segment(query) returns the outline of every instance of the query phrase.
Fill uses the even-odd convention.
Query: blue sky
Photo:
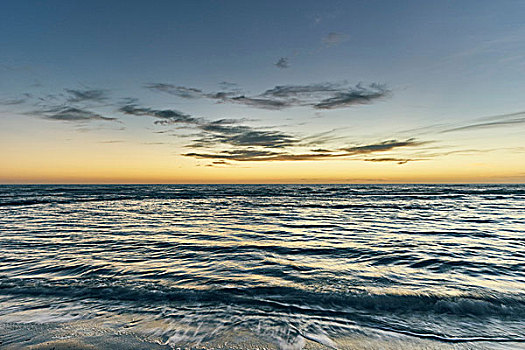
[[[394,161],[401,159],[430,163],[439,161],[447,151],[488,150],[491,157],[474,161],[490,163],[496,151],[505,149],[506,162],[515,163],[523,159],[521,139],[525,123],[522,115],[506,116],[524,111],[525,76],[525,2],[516,1],[168,1],[3,1],[0,5],[0,113],[2,148],[21,152],[19,145],[31,143],[34,148],[23,149],[25,159],[42,145],[82,142],[88,150],[90,143],[107,142],[108,153],[115,151],[109,140],[124,143],[136,153],[142,143],[165,145],[154,151],[160,162],[174,160],[193,170],[197,179],[222,175],[199,175],[199,172],[236,170],[239,160],[222,156],[227,152],[254,151],[284,155],[285,165],[293,169],[289,155],[311,154],[303,139],[329,131],[332,138],[309,146],[330,151],[329,157],[306,157],[308,161],[324,162],[371,156],[375,152],[394,152],[397,148],[372,147],[374,152],[356,154],[344,153],[356,147],[380,145],[393,140],[398,144],[414,139],[410,154],[380,154],[387,169],[369,169],[369,173],[391,171],[400,165],[409,166],[410,162]],[[243,125],[242,133],[265,129],[292,137],[298,142],[281,145],[234,143],[222,134],[206,147],[195,147],[198,133],[209,133],[209,122],[234,118],[229,127]],[[320,83],[331,88],[315,97],[303,95],[288,106],[270,109],[239,97],[255,99],[277,86],[308,87],[309,95]],[[200,119],[191,123],[172,120],[160,126],[153,110],[174,110]],[[360,98],[329,108],[318,108],[317,103],[349,91]],[[7,157],[10,172],[3,175],[4,181],[11,181],[31,167]],[[509,176],[515,178],[525,174],[525,168],[514,165],[504,174],[485,176]],[[67,118],[73,108],[104,118]],[[199,89],[200,96],[181,96],[181,88]],[[210,160],[223,161],[214,168],[230,166],[229,170],[205,169]],[[59,152],[50,152],[45,155],[55,162],[67,156]],[[228,99],[209,98],[212,93],[230,91]],[[260,168],[265,159],[256,164],[243,160],[243,167]],[[96,156],[86,151],[83,162],[96,162]],[[135,105],[135,113],[122,113],[125,104]],[[311,164],[314,177],[324,176]],[[439,149],[439,156],[429,150],[429,145]],[[192,156],[187,154],[214,155],[209,158]],[[97,91],[101,94],[94,96],[80,93]],[[471,125],[475,128],[448,131]],[[168,174],[161,179],[171,181]],[[487,122],[482,117],[494,117]]]

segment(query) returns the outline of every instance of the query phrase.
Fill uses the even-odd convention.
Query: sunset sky
[[[0,183],[278,183],[525,182],[525,2],[519,1],[1,1],[0,12]]]

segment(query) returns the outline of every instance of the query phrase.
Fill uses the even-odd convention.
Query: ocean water
[[[348,349],[525,349],[525,185],[78,185],[0,186],[0,348],[58,348],[159,349],[168,348],[275,349],[331,348]]]

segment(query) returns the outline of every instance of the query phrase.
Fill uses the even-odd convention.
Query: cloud
[[[389,95],[390,91],[383,84],[373,83],[367,85],[362,83],[352,86],[345,83],[331,83],[327,82],[303,85],[279,85],[265,91],[258,95],[248,96],[237,89],[235,90],[212,92],[205,92],[197,88],[178,86],[172,84],[160,83],[147,84],[146,88],[166,93],[187,99],[204,98],[215,100],[220,103],[229,103],[240,104],[256,108],[278,110],[292,107],[303,106],[312,107],[316,109],[329,109],[344,108],[360,104],[367,104]]]
[[[333,149],[323,149],[317,148],[305,153],[296,151],[305,147],[328,142],[334,139],[334,130],[319,133],[301,138],[283,131],[253,127],[242,124],[247,120],[226,118],[212,121],[197,117],[172,109],[163,110],[140,106],[135,103],[122,106],[119,111],[128,115],[147,116],[159,119],[156,124],[180,124],[197,130],[197,134],[190,135],[193,139],[191,144],[185,146],[191,149],[208,149],[208,152],[187,152],[184,156],[219,161],[297,161],[318,160],[356,156],[389,151],[400,148],[419,146],[428,143],[413,139],[401,140],[388,140],[376,143]],[[367,161],[394,161],[400,164],[405,163],[410,159],[393,157],[372,159]],[[285,94],[296,94],[295,90],[289,90]]]
[[[241,149],[239,150],[229,150],[214,154],[210,153],[198,153],[192,152],[184,154],[184,156],[207,159],[231,160],[240,161],[257,161],[268,160],[272,158],[280,155],[281,153],[277,152],[262,150]]]
[[[184,98],[191,99],[205,97],[205,95],[202,90],[198,89],[181,86],[176,86],[172,84],[160,83],[151,83],[145,85],[147,89],[155,90]]]
[[[346,136],[339,136],[335,133],[342,130],[342,128],[334,129],[327,131],[322,132],[307,136],[302,138],[301,145],[308,146],[316,146],[324,144],[330,143],[337,140],[346,139]]]
[[[275,101],[281,103],[280,108],[295,106],[310,106],[316,109],[332,109],[349,107],[354,105],[371,103],[372,101],[383,98],[389,95],[390,91],[383,84],[373,83],[367,85],[360,83],[354,86],[350,86],[342,83],[333,83],[327,82],[323,83],[300,85],[280,85],[266,91],[259,95],[263,97],[268,101]]]
[[[347,35],[341,33],[331,32],[330,31],[322,40],[322,42],[325,46],[330,47],[338,44],[343,41],[347,39]]]
[[[243,125],[226,125],[216,122],[210,122],[198,126],[203,133],[203,135],[200,139],[196,140],[196,144],[200,146],[210,146],[218,144],[226,144],[236,146],[256,146],[268,148],[280,148],[294,145],[299,141],[291,135],[280,131],[270,130],[262,130]]]
[[[478,119],[478,122],[468,125],[461,126],[448,129],[442,131],[441,133],[446,133],[459,131],[472,130],[492,128],[496,127],[513,126],[518,125],[525,124],[525,112],[520,112],[516,113],[506,114]]]
[[[29,93],[22,94],[20,98],[8,102],[12,105],[32,105],[35,109],[25,112],[21,112],[22,114],[36,116],[46,119],[51,120],[70,122],[105,121],[118,121],[118,119],[113,117],[107,117],[92,111],[84,106],[80,107],[76,104],[79,102],[92,101],[101,102],[107,100],[107,94],[105,90],[83,90],[65,89],[66,93],[50,94],[42,96],[34,96]]]
[[[98,120],[105,121],[116,121],[118,118],[106,117],[99,114],[83,109],[73,107],[69,107],[58,107],[36,111],[29,113],[39,115],[47,119],[54,120],[72,122],[78,122]]]
[[[290,107],[296,105],[296,101],[284,100],[269,99],[263,98],[253,98],[242,95],[224,100],[230,102],[237,103],[258,108],[267,109],[278,110]]]
[[[184,154],[185,156],[203,159],[217,159],[235,161],[315,161],[338,158],[349,157],[353,154],[345,153],[301,153],[297,154],[291,153],[254,150],[244,150],[225,151],[216,153],[200,153],[192,152]],[[399,164],[404,164],[415,159],[395,158],[369,158],[371,159],[354,158],[354,160],[370,161],[375,162],[396,162]]]
[[[267,90],[261,94],[261,96],[285,99],[294,98],[310,98],[321,95],[331,94],[344,91],[345,87],[345,84],[335,83],[326,82],[324,83],[319,83],[303,85],[279,85]]]
[[[405,141],[398,141],[394,140],[384,141],[379,143],[333,150],[321,149],[312,150],[313,153],[293,153],[289,151],[263,150],[251,147],[207,153],[191,152],[184,154],[184,156],[205,159],[239,161],[304,161],[323,160],[337,158],[347,158],[358,155],[384,152],[403,147],[412,147],[422,145],[427,143],[410,139]],[[374,161],[378,162],[383,161],[397,162],[399,164],[403,164],[416,159],[391,157],[384,158],[354,158],[355,160]]]
[[[214,153],[200,153],[192,152],[184,154],[185,156],[203,159],[216,159],[236,161],[298,161],[319,160],[329,158],[344,157],[346,154],[321,154],[309,153],[297,154],[264,150],[248,149],[238,149],[234,150],[230,150]]]
[[[406,147],[411,147],[423,145],[429,142],[416,141],[415,139],[409,139],[405,141],[390,140],[368,145],[351,147],[347,148],[341,148],[345,151],[350,155],[361,154],[366,154],[378,152],[383,152],[392,150],[397,148]]]
[[[174,124],[178,123],[187,124],[199,124],[201,121],[197,118],[192,117],[192,116],[178,111],[173,109],[158,110],[149,108],[139,107],[135,104],[127,104],[118,109],[120,112],[128,115],[143,116],[148,116],[156,118],[161,119],[160,121],[156,121],[155,123],[160,124]]]
[[[281,57],[274,65],[281,69],[284,69],[289,68],[289,59],[286,57]]]
[[[387,157],[385,158],[373,158],[363,159],[364,161],[373,162],[396,162],[400,165],[405,164],[410,161],[420,160],[420,159],[400,158]]]
[[[223,160],[218,160],[220,161],[215,161],[211,163],[214,165],[229,165],[230,163]]]
[[[332,109],[353,106],[351,105],[366,104],[370,103],[374,100],[382,98],[388,95],[389,91],[385,86],[378,84],[371,84],[366,87],[359,84],[355,88],[351,88],[344,91],[340,91],[335,94],[335,96],[325,99],[314,105],[314,108],[321,109]]]
[[[225,88],[226,91],[211,92],[207,93],[199,89],[195,88],[182,86],[178,86],[173,84],[163,83],[151,83],[145,85],[146,88],[157,91],[166,93],[182,98],[189,99],[206,98],[219,101],[217,102],[237,102],[243,100],[246,96],[236,96],[240,92],[236,91],[230,90],[231,86]],[[226,83],[224,82],[219,85],[225,86]],[[246,102],[247,105],[251,102]],[[255,104],[258,102],[252,102]]]
[[[86,90],[68,89],[64,89],[69,95],[66,101],[71,103],[84,102],[103,102],[108,99],[108,94],[106,90],[96,89]]]
[[[119,111],[127,115],[144,116],[148,116],[159,119],[154,123],[163,125],[174,124],[185,124],[199,130],[198,137],[190,147],[198,148],[203,147],[211,147],[218,144],[237,146],[256,146],[270,148],[277,148],[294,145],[299,141],[296,138],[289,134],[279,131],[258,129],[245,125],[240,124],[246,119],[221,119],[214,121],[209,121],[203,118],[198,118],[173,109],[159,110],[146,107],[141,107],[134,104],[128,104],[121,107]]]

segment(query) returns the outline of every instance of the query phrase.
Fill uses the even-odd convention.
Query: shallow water
[[[100,348],[278,348],[287,349],[314,348],[525,348],[525,185],[178,185],[94,186],[36,185],[32,186],[0,186],[0,346],[17,348],[52,341],[77,341]]]

